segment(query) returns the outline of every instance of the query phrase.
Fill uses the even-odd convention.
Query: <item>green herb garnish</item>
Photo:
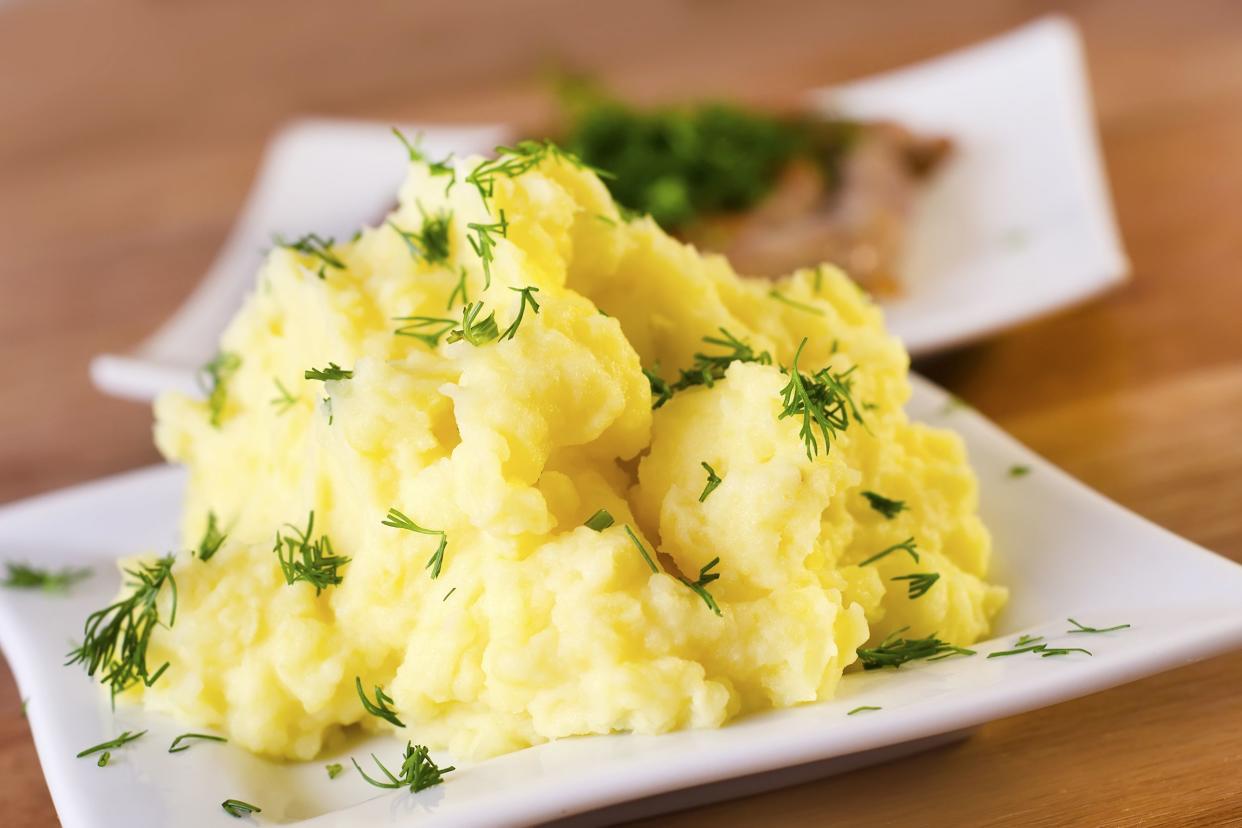
[[[228,799],[222,802],[222,807],[226,813],[235,818],[240,818],[255,813],[260,813],[262,809],[255,805],[234,799]]]
[[[494,312],[480,322],[478,318],[484,306],[481,300],[463,307],[463,316],[460,328],[452,330],[448,335],[447,342],[451,343],[464,340],[477,347],[497,339],[499,332]]]
[[[1028,652],[1037,653],[1042,657],[1050,657],[1067,655],[1072,652],[1079,652],[1091,656],[1091,652],[1081,648],[1053,648],[1044,643],[1033,643],[1022,646],[1017,646],[1013,649],[989,653],[987,657],[991,658],[1011,656]],[[1043,637],[1038,637],[1030,640],[1035,641]]]
[[[865,566],[883,558],[892,553],[900,550],[908,553],[915,563],[918,563],[920,559],[917,550],[914,538],[911,537],[900,543],[890,546],[861,562],[858,566]]]
[[[705,486],[698,499],[700,503],[704,502],[711,493],[722,483],[722,479],[709,464],[705,462],[701,462],[701,466],[706,471],[708,476]]]
[[[614,525],[615,521],[612,515],[605,509],[600,509],[585,521],[583,525],[597,532],[601,532],[606,529]]]
[[[769,291],[769,297],[802,311],[822,316],[824,313],[823,309],[793,299],[786,296],[774,288]]]
[[[312,540],[314,524],[314,511],[310,510],[308,517],[308,523],[304,532],[291,524],[285,524],[293,532],[286,537],[278,530],[274,548],[287,584],[292,585],[299,581],[305,581],[315,588],[316,597],[326,587],[343,583],[339,569],[350,562],[351,558],[335,555],[328,535],[321,535],[318,540]]]
[[[323,238],[314,233],[309,233],[292,242],[286,242],[278,235],[275,240],[278,246],[318,259],[320,264],[317,274],[320,279],[326,278],[325,268],[330,267],[339,270],[346,270],[346,264],[336,256],[332,249],[335,243],[331,237]]]
[[[722,616],[722,612],[714,599],[706,589],[706,585],[718,579],[720,574],[709,572],[720,562],[717,556],[701,568],[698,579],[692,582],[681,576],[677,576],[680,581],[700,596],[711,611],[718,616]]]
[[[342,368],[334,362],[330,362],[328,367],[320,369],[309,369],[305,371],[304,378],[309,380],[332,381],[337,381],[352,378],[353,371]]]
[[[883,709],[879,706],[862,705],[851,710],[845,715],[852,716],[861,712],[876,711]]]
[[[278,378],[274,378],[273,381],[280,395],[269,401],[276,408],[278,415],[282,415],[292,408],[298,401],[298,398],[291,393],[281,382]]]
[[[460,294],[460,300],[463,305],[469,304],[469,299],[467,291],[467,272],[464,266],[459,269],[459,277],[458,282],[453,291],[450,293],[446,309],[451,309],[456,302]]]
[[[389,789],[396,789],[408,787],[410,791],[415,793],[439,784],[443,781],[443,775],[456,769],[452,766],[441,768],[430,758],[428,747],[407,742],[399,776],[395,776],[371,753],[372,759],[389,781],[385,782],[371,778],[351,756],[351,761],[365,780],[373,786]]]
[[[1012,478],[1020,478],[1028,475],[1031,471],[1031,467],[1027,465],[1015,464],[1008,469],[1008,476]]]
[[[110,751],[104,751],[99,757],[97,764],[98,767],[106,767],[110,763],[111,753]]]
[[[898,668],[905,663],[922,659],[937,660],[957,654],[964,655],[974,655],[976,651],[952,645],[939,639],[933,634],[921,639],[906,639],[899,636],[909,628],[903,627],[891,633],[875,648],[858,648],[857,653],[865,671],[889,667]]]
[[[450,255],[450,243],[451,213],[446,210],[429,216],[424,212],[420,230],[416,232],[405,230],[390,220],[386,223],[402,238],[412,258],[416,261],[422,261],[428,264],[438,264],[448,262]]]
[[[494,194],[495,181],[498,177],[515,178],[542,164],[547,159],[557,159],[581,168],[590,168],[575,155],[561,148],[549,140],[523,140],[512,146],[496,146],[496,158],[482,161],[466,177],[466,182],[476,187],[484,205],[490,211],[489,201]],[[598,169],[592,170],[606,179],[610,174]]]
[[[1066,632],[1071,633],[1084,633],[1091,634],[1106,633],[1130,628],[1132,626],[1127,623],[1104,628],[1098,628],[1086,626],[1069,617],[1068,621],[1076,627]]]
[[[1018,647],[1023,647],[1027,645],[1042,641],[1045,636],[1032,636],[1028,634],[1024,634],[1017,639],[1013,646]]]
[[[382,524],[391,527],[426,535],[439,536],[440,540],[435,551],[428,560],[424,568],[431,568],[431,579],[437,578],[440,574],[447,545],[447,533],[442,530],[427,529],[420,526],[402,512],[394,508],[390,508]]]
[[[424,316],[394,317],[394,321],[401,321],[409,323],[394,331],[394,335],[412,337],[420,340],[432,348],[437,347],[441,338],[458,325],[457,321],[453,319]]]
[[[213,427],[219,428],[227,399],[227,386],[229,381],[240,367],[242,359],[234,353],[222,351],[200,369],[199,384],[207,395],[209,421]]]
[[[926,594],[940,577],[939,573],[913,573],[905,575],[897,576],[889,579],[895,581],[908,581],[908,598],[912,600],[919,598]]]
[[[500,341],[513,339],[523,319],[526,306],[529,303],[534,313],[539,314],[540,306],[532,294],[539,291],[539,287],[529,286],[524,288],[510,288],[510,290],[517,292],[521,295],[519,310],[517,315],[512,323],[499,337]]]
[[[653,398],[653,409],[661,407],[677,392],[696,386],[710,387],[723,378],[729,366],[734,362],[750,362],[767,365],[772,363],[771,355],[766,351],[758,352],[748,343],[738,338],[722,327],[720,337],[702,337],[705,343],[728,349],[722,354],[695,353],[693,365],[687,369],[681,369],[679,379],[670,385],[653,371],[642,369],[651,384]]]
[[[783,409],[778,418],[801,416],[802,422],[800,432],[809,459],[813,459],[820,449],[815,433],[817,427],[823,439],[825,454],[829,450],[830,440],[846,429],[851,419],[862,424],[862,418],[853,400],[851,375],[855,367],[837,375],[824,368],[810,376],[800,373],[798,361],[807,341],[804,337],[797,350],[792,365],[788,370],[789,381],[782,391]]]
[[[215,513],[209,510],[205,531],[196,551],[197,556],[200,561],[208,561],[219,549],[228,535],[220,532]]]
[[[149,672],[146,657],[151,635],[157,625],[162,624],[158,607],[158,596],[166,583],[172,594],[170,613],[166,627],[171,628],[175,622],[177,603],[177,586],[171,571],[175,558],[172,553],[149,564],[142,564],[136,569],[125,569],[131,579],[125,584],[132,589],[127,596],[89,615],[85,621],[82,644],[69,653],[66,665],[82,663],[90,677],[101,671],[101,681],[108,685],[114,703],[116,695],[141,681],[150,687],[170,665],[166,662],[153,673]]]
[[[372,715],[385,720],[398,727],[405,727],[404,723],[397,717],[396,712],[388,706],[393,703],[393,699],[385,693],[379,685],[375,686],[376,701],[372,702],[366,695],[360,677],[356,677],[356,689],[364,709]]]
[[[55,571],[43,569],[23,563],[5,562],[6,574],[4,581],[0,582],[0,586],[18,589],[40,589],[46,592],[59,593],[67,591],[70,586],[91,576],[93,570],[89,568],[64,567]]]
[[[658,409],[672,398],[673,391],[670,385],[652,370],[643,368],[642,371],[649,381],[652,396],[653,400],[652,405],[652,409]]]
[[[189,749],[191,745],[184,743],[188,740],[195,739],[225,743],[229,741],[224,737],[209,734],[195,733],[185,733],[176,737],[170,745],[168,752],[171,753],[181,752]]]
[[[452,587],[444,596],[441,601],[444,602],[456,591],[457,587]]]
[[[881,514],[887,519],[892,519],[906,508],[904,501],[890,499],[872,491],[863,491],[861,493],[868,501],[872,509]]]
[[[82,758],[103,751],[107,751],[119,748],[143,736],[148,731],[144,730],[139,732],[124,731],[121,735],[113,739],[85,749],[76,754],[76,758]]]
[[[485,279],[485,289],[490,287],[491,281],[490,265],[494,260],[494,250],[496,243],[496,234],[503,238],[507,236],[508,224],[503,208],[499,212],[499,221],[490,224],[472,222],[467,224],[467,229],[475,235],[468,235],[467,239],[472,248],[479,257],[482,263]]]
[[[330,779],[335,779],[344,770],[344,766],[339,763],[330,763],[324,766]]]
[[[631,527],[627,524],[624,528],[629,537],[652,572],[656,573],[659,571],[654,561]]]

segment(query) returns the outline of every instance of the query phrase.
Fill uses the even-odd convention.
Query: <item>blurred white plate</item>
[[[836,700],[745,718],[718,730],[677,732],[655,737],[620,735],[567,739],[458,768],[441,785],[418,794],[386,793],[368,786],[350,766],[348,756],[399,758],[402,742],[381,736],[308,764],[270,762],[228,745],[198,742],[185,753],[167,754],[172,737],[185,729],[131,707],[110,713],[105,694],[62,660],[87,614],[110,600],[118,586],[112,560],[137,550],[173,548],[183,480],[180,471],[164,467],[142,470],[0,508],[0,548],[6,558],[97,567],[95,576],[63,597],[0,589],[0,641],[25,699],[36,745],[60,818],[67,828],[114,825],[118,813],[130,825],[216,826],[230,824],[219,806],[228,797],[262,806],[257,824],[416,826],[529,825],[573,816],[576,824],[599,824],[731,797],[837,772],[959,738],[973,726],[1173,668],[1242,645],[1242,567],[1187,542],[1120,508],[1030,453],[976,413],[953,405],[944,392],[917,378],[909,410],[914,418],[955,428],[964,436],[981,484],[981,512],[995,539],[994,579],[1011,587],[1012,599],[998,623],[999,637],[976,646],[979,655],[845,676]],[[1053,645],[1087,647],[1093,654],[1044,659],[1031,654],[988,660],[983,654],[1007,648],[1020,633],[1046,636]],[[122,732],[150,728],[146,737],[113,753],[113,763],[104,769],[74,754]],[[1097,627],[1129,622],[1128,630],[1099,635],[1066,634],[1068,616]],[[328,761],[344,762],[347,772],[329,782],[323,766]],[[849,717],[846,712],[864,704],[883,709]],[[1008,474],[1013,463],[1031,467],[1021,478]]]
[[[1123,280],[1129,268],[1117,234],[1100,162],[1080,43],[1072,24],[1054,16],[974,47],[900,71],[811,94],[812,104],[851,115],[896,119],[917,129],[952,136],[957,152],[920,201],[914,217],[903,277],[907,294],[886,304],[889,326],[916,356],[963,343],[1094,296]],[[90,367],[97,387],[114,395],[147,401],[169,386],[194,392],[194,372],[213,356],[220,333],[249,290],[263,253],[276,233],[293,238],[310,231],[346,239],[362,224],[375,221],[393,200],[404,170],[405,154],[387,125],[310,119],[290,125],[272,143],[250,197],[224,249],[197,290],[153,336],[128,354],[97,356]],[[487,153],[510,136],[503,126],[459,128],[407,125],[408,135],[422,130],[430,155]]]

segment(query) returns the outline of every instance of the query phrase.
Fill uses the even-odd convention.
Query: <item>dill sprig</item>
[[[702,337],[705,343],[727,349],[721,354],[698,352],[694,354],[694,361],[691,368],[679,370],[679,379],[670,384],[664,380],[653,370],[642,369],[651,386],[653,397],[653,409],[661,407],[677,392],[696,386],[710,387],[723,378],[729,366],[734,362],[750,362],[767,365],[772,363],[772,357],[768,351],[757,351],[748,343],[721,327],[719,337],[713,336]]]
[[[1010,478],[1019,478],[1027,476],[1031,472],[1031,468],[1029,465],[1019,464],[1010,466],[1007,473]]]
[[[386,223],[402,238],[412,258],[416,261],[422,261],[428,264],[437,264],[447,262],[450,256],[450,243],[451,211],[441,211],[431,215],[424,212],[421,227],[418,231],[407,231],[391,220]]]
[[[499,331],[495,318],[494,311],[482,320],[477,319],[484,307],[481,300],[464,307],[462,316],[461,327],[450,331],[447,338],[448,344],[464,340],[477,347],[497,339]]]
[[[467,291],[467,272],[464,266],[459,268],[459,278],[454,290],[450,293],[446,309],[451,309],[456,302],[459,295],[462,305],[469,304],[469,299]]]
[[[908,598],[912,600],[919,598],[926,594],[940,577],[940,573],[913,573],[905,575],[897,576],[889,579],[895,581],[908,581]]]
[[[611,514],[605,509],[600,509],[585,521],[583,525],[597,532],[601,532],[615,524],[615,520]]]
[[[397,717],[396,713],[389,705],[393,703],[393,699],[385,693],[379,685],[375,685],[375,701],[373,702],[368,698],[364,691],[361,678],[356,676],[356,687],[358,695],[365,710],[372,715],[385,720],[398,727],[405,727],[404,723]]]
[[[908,662],[925,659],[937,660],[957,654],[964,655],[974,655],[976,651],[952,645],[937,638],[935,634],[919,639],[907,639],[900,636],[910,627],[903,627],[891,633],[874,648],[858,648],[857,653],[865,671],[890,667],[897,668]]]
[[[1104,628],[1097,628],[1084,625],[1072,618],[1066,619],[1076,628],[1066,631],[1069,633],[1082,633],[1091,634],[1106,633],[1130,628],[1132,626],[1127,623]]]
[[[106,767],[110,763],[111,753],[110,751],[104,751],[100,756],[96,764],[99,767]]]
[[[84,624],[82,644],[69,653],[66,665],[82,663],[90,677],[101,671],[101,681],[108,685],[114,703],[116,695],[141,681],[147,686],[154,684],[169,666],[167,661],[152,674],[147,667],[147,652],[151,635],[156,627],[162,625],[157,600],[166,583],[171,591],[171,607],[166,628],[171,628],[175,622],[177,603],[177,586],[172,572],[175,556],[171,553],[151,563],[124,570],[131,579],[125,584],[132,589],[125,597],[89,615]]]
[[[915,541],[913,537],[906,538],[906,540],[888,547],[862,561],[858,566],[865,566],[883,558],[892,553],[900,550],[908,553],[915,563],[918,563],[920,560]]]
[[[426,163],[432,176],[448,175],[450,179],[445,189],[445,194],[448,194],[456,180],[456,170],[450,163],[453,157],[452,152],[440,162],[430,160],[422,150],[420,145],[423,137],[421,132],[417,134],[414,142],[409,141],[399,129],[392,127],[391,131],[403,145],[407,151],[410,162]]]
[[[848,711],[846,715],[852,716],[862,712],[877,711],[883,709],[879,706],[863,705]]]
[[[653,370],[642,368],[643,373],[649,381],[652,397],[652,409],[658,409],[672,398],[673,391],[670,385],[664,380]]]
[[[639,552],[645,562],[653,574],[659,571],[653,559],[635,533],[628,524],[623,527],[630,539]]]
[[[992,652],[988,654],[987,658],[1005,657],[1029,652],[1036,653],[1045,658],[1050,657],[1063,656],[1073,652],[1079,652],[1091,656],[1091,652],[1082,648],[1058,648],[1050,647],[1045,643],[1035,643],[1022,646],[1017,646],[1009,650]]]
[[[278,378],[274,378],[273,381],[280,395],[269,401],[276,408],[278,415],[282,415],[292,408],[298,401],[298,398],[289,391]]]
[[[229,381],[240,367],[241,361],[239,356],[231,352],[221,351],[210,361],[201,367],[198,379],[200,386],[207,395],[210,425],[219,429],[227,399],[227,386]]]
[[[523,288],[510,288],[510,290],[517,292],[521,295],[519,310],[512,324],[499,336],[499,340],[513,340],[522,321],[527,304],[529,303],[534,313],[538,314],[541,307],[532,294],[539,291],[539,287],[528,286]]]
[[[801,373],[798,367],[799,358],[807,342],[804,337],[797,350],[792,364],[788,371],[789,381],[782,391],[783,409],[778,418],[800,416],[802,420],[800,433],[806,448],[808,458],[812,460],[820,448],[815,433],[817,427],[823,439],[825,454],[829,449],[830,441],[849,426],[851,418],[862,425],[863,419],[853,400],[851,375],[856,366],[836,375],[826,367],[811,376]]]
[[[113,739],[85,749],[76,754],[76,758],[82,758],[103,751],[108,751],[119,748],[139,738],[149,731],[144,730],[139,732],[124,731],[121,735]]]
[[[407,742],[399,776],[395,776],[371,753],[371,758],[387,778],[388,782],[372,779],[351,756],[351,761],[365,780],[373,786],[389,789],[408,788],[411,792],[415,793],[442,783],[444,775],[454,770],[453,766],[441,768],[429,757],[429,748]]]
[[[344,770],[344,766],[339,763],[330,763],[325,765],[325,769],[328,775],[329,779],[335,779]]]
[[[218,551],[228,535],[220,531],[215,513],[209,509],[205,530],[195,553],[200,561],[207,561]]]
[[[318,259],[320,263],[317,275],[321,280],[326,278],[326,268],[330,267],[339,270],[345,270],[347,265],[333,252],[334,239],[330,237],[325,238],[313,233],[309,233],[292,242],[287,242],[278,235],[275,239],[278,246]]]
[[[1027,645],[1042,641],[1045,636],[1032,636],[1028,634],[1024,634],[1015,641],[1013,646],[1018,647],[1023,647]]]
[[[185,733],[176,737],[170,745],[168,752],[171,753],[181,752],[189,749],[192,746],[186,742],[191,739],[195,739],[225,743],[229,741],[224,737],[209,734],[195,733]]]
[[[307,369],[304,373],[304,378],[310,380],[331,381],[335,381],[352,378],[353,371],[342,368],[334,362],[330,362],[328,367],[320,369],[313,368]]]
[[[89,568],[64,567],[56,571],[39,568],[25,563],[5,562],[6,576],[0,586],[18,589],[40,589],[46,592],[59,593],[67,591],[70,586],[92,575],[93,570]]]
[[[234,818],[240,818],[255,813],[259,813],[263,810],[255,805],[234,799],[228,799],[222,802],[222,807],[224,811]]]
[[[394,321],[400,321],[409,323],[395,330],[394,335],[412,337],[420,340],[432,348],[437,347],[441,338],[458,325],[457,321],[453,319],[427,316],[405,316],[393,317]]]
[[[339,569],[350,562],[351,558],[335,555],[330,539],[327,535],[322,535],[316,540],[312,540],[314,525],[314,511],[310,510],[307,526],[304,531],[291,524],[285,524],[291,531],[290,535],[283,535],[278,529],[274,549],[287,585],[292,585],[299,581],[305,581],[314,587],[317,597],[327,586],[338,585],[343,581]]]
[[[708,476],[705,486],[698,499],[700,503],[704,502],[711,493],[722,483],[722,479],[710,465],[704,461],[700,463],[701,467],[706,471]]]
[[[492,223],[486,223],[471,222],[467,224],[468,231],[474,233],[473,237],[468,234],[467,239],[471,246],[482,262],[485,279],[485,289],[490,287],[491,281],[491,264],[494,260],[494,250],[496,243],[496,234],[503,238],[507,238],[508,223],[503,208],[499,212],[499,221]]]
[[[789,298],[774,288],[769,291],[769,297],[802,311],[821,316],[825,314],[823,309]]]
[[[680,581],[700,596],[711,611],[718,616],[723,615],[716,601],[707,590],[706,586],[720,577],[719,573],[710,572],[721,560],[717,556],[701,568],[698,579],[692,582],[681,576],[677,576]]]
[[[867,499],[872,509],[881,514],[887,519],[892,519],[899,513],[906,509],[905,501],[890,499],[872,491],[862,491],[861,495]]]
[[[435,551],[427,561],[424,568],[431,568],[431,579],[437,578],[440,574],[447,545],[447,533],[443,530],[426,529],[417,524],[405,514],[395,508],[390,508],[382,524],[391,527],[426,535],[439,536],[439,543]]]
[[[497,157],[480,162],[466,177],[466,182],[476,187],[484,205],[490,211],[489,203],[494,194],[495,182],[498,177],[515,178],[538,166],[548,159],[554,159],[566,162],[580,168],[589,169],[602,177],[609,178],[611,174],[583,163],[576,155],[563,149],[550,140],[523,140],[511,146],[498,146],[495,150]]]

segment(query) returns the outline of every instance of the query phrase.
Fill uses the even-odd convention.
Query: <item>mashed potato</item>
[[[124,695],[262,753],[309,760],[348,726],[393,727],[363,710],[354,683],[384,687],[412,737],[462,757],[484,757],[569,735],[718,726],[740,714],[829,698],[860,647],[900,628],[965,646],[985,634],[1006,593],[986,582],[990,537],[977,516],[976,483],[957,436],[906,420],[908,356],[882,326],[881,314],[843,274],[824,266],[776,282],[739,280],[725,260],[677,243],[646,218],[624,219],[596,176],[553,150],[512,153],[491,178],[466,179],[479,161],[458,165],[455,180],[415,158],[391,219],[347,243],[277,247],[266,259],[254,291],[222,337],[221,352],[231,356],[210,401],[169,393],[156,403],[158,447],[190,472],[182,533],[196,547],[212,514],[227,537],[209,560],[182,554],[174,568],[180,594],[175,625],[151,638],[149,660],[171,665],[157,682]],[[809,451],[798,416],[781,417],[789,367],[805,338],[797,367],[807,378],[823,367],[847,381],[860,416]],[[335,569],[339,584],[286,583],[273,543],[314,511],[314,532],[350,561]],[[714,383],[691,384],[654,410],[650,373],[672,383],[703,354],[720,355],[721,328],[771,359],[733,362]],[[384,524],[391,507],[446,541],[438,578],[428,563],[441,538]],[[482,303],[478,345],[449,333],[462,325],[464,299]],[[916,599],[899,575],[936,572],[938,580]],[[864,490],[906,503],[891,519],[871,506]],[[867,557],[913,537],[921,562],[901,550],[864,565]],[[616,520],[601,532],[582,524],[601,508]],[[332,365],[339,379],[304,379],[306,370]],[[707,464],[719,481],[706,499]]]

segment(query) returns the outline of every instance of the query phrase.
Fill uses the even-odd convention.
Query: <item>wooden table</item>
[[[265,140],[282,120],[299,113],[414,119],[539,121],[549,110],[542,74],[553,65],[593,70],[620,92],[645,101],[708,94],[768,102],[789,99],[801,89],[898,65],[976,41],[1062,4],[1034,2],[890,3],[631,1],[606,7],[563,0],[529,3],[288,3],[61,2],[0,6],[0,501],[156,461],[147,408],[102,397],[87,383],[86,362],[94,352],[133,345],[173,310],[203,273],[240,205]],[[1207,547],[1242,560],[1242,9],[1238,4],[1103,1],[1063,4],[1084,30],[1107,164],[1135,277],[1129,286],[1101,301],[918,366],[1038,451],[1114,499]],[[812,784],[651,821],[669,825],[824,824],[1082,825],[1242,823],[1242,653],[990,725],[958,745]],[[0,675],[0,797],[7,826],[47,825],[55,819],[12,680]]]

